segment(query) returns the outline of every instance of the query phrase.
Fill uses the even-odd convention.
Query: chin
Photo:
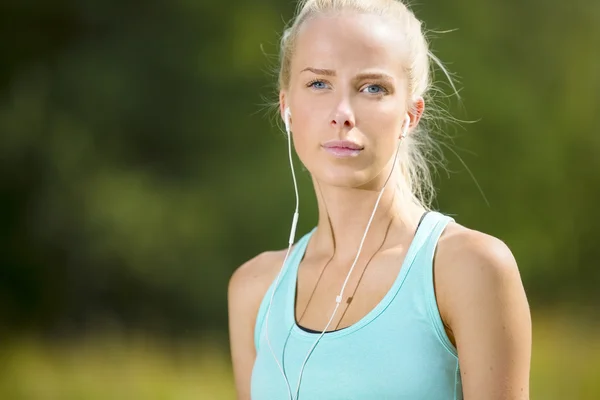
[[[340,166],[322,165],[317,172],[311,172],[314,178],[318,180],[321,185],[325,185],[342,188],[358,188],[368,183],[373,177],[368,174],[368,171],[355,169],[349,166]]]

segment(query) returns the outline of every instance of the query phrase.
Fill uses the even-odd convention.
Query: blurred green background
[[[285,141],[267,104],[276,99],[274,72],[279,34],[296,6],[291,0],[218,1],[4,0],[0,7],[0,399],[234,399],[227,340],[226,288],[229,276],[237,266],[263,250],[285,248],[294,202]],[[434,51],[458,77],[462,100],[437,98],[454,118],[477,122],[441,125],[448,173],[440,169],[435,180],[439,193],[435,207],[463,224],[502,238],[515,253],[532,307],[534,334],[531,399],[600,399],[600,249],[598,232],[600,215],[600,2],[596,0],[503,0],[431,0],[413,5],[418,17],[426,22]],[[300,172],[301,216],[298,233],[307,231],[317,220],[309,174]],[[438,85],[451,93],[438,70]]]

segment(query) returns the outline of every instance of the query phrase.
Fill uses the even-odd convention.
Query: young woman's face
[[[361,187],[381,175],[387,177],[401,136],[408,106],[408,83],[405,71],[406,59],[406,45],[402,31],[381,16],[349,13],[329,16],[320,16],[306,21],[300,28],[292,61],[289,88],[281,93],[281,103],[291,109],[291,127],[295,147],[301,161],[316,179],[330,185],[348,187]]]

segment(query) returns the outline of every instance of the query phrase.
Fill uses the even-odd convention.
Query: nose
[[[340,106],[336,108],[332,117],[330,124],[333,128],[340,130],[349,130],[355,127],[355,118],[354,114],[348,105],[344,105],[340,104]]]

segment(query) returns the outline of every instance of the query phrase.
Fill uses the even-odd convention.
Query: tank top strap
[[[427,280],[433,277],[433,270],[432,268],[435,254],[440,237],[448,224],[454,221],[454,219],[439,212],[435,211],[430,211],[423,221],[423,233],[419,249],[415,252],[413,266],[414,271],[411,273],[420,275]]]
[[[413,270],[411,274],[417,289],[422,294],[419,298],[428,313],[436,334],[441,342],[452,354],[457,355],[456,350],[450,341],[446,334],[443,322],[437,304],[434,281],[434,259],[440,237],[449,223],[454,222],[453,218],[437,212],[430,212],[431,215],[429,219],[430,227],[429,233],[414,261]]]
[[[426,253],[432,244],[436,242],[443,229],[442,225],[445,225],[446,216],[436,211],[429,211],[423,216],[407,252],[400,271],[400,275],[402,281],[405,279],[411,270],[422,268],[418,265],[413,265],[419,263],[423,256],[423,253]],[[416,272],[412,271],[410,275],[414,275]]]
[[[453,218],[436,211],[428,212],[423,221],[423,228],[424,234],[422,238],[422,242],[417,255],[416,256],[421,260],[426,259],[432,262],[435,251],[436,250],[438,241],[447,225],[455,220]]]
[[[254,332],[255,347],[258,352],[258,350],[266,313],[277,282],[277,289],[275,296],[276,298],[280,292],[284,297],[290,280],[295,281],[289,277],[296,273],[297,268],[305,252],[309,240],[316,227],[301,237],[292,248],[284,265],[282,265],[278,284],[276,277],[270,285],[261,302],[257,315]],[[274,297],[273,304],[281,304],[281,300],[277,301]]]

